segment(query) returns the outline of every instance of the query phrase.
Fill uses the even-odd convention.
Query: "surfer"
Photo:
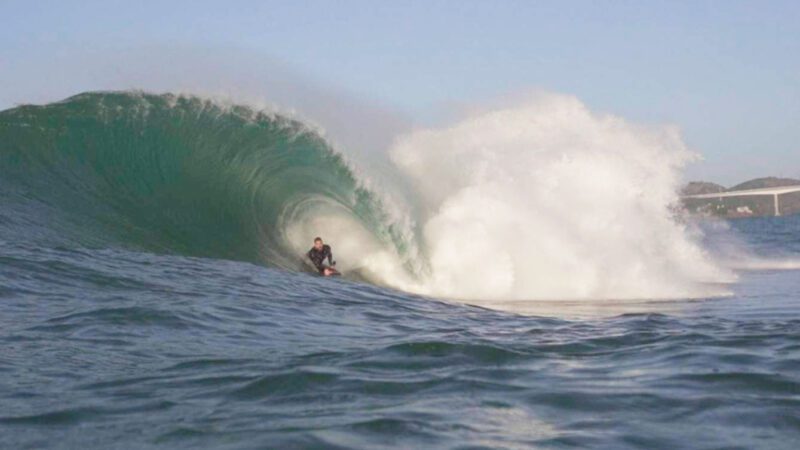
[[[309,258],[322,276],[339,275],[339,272],[331,266],[335,266],[336,262],[332,260],[332,255],[330,245],[325,245],[320,237],[316,237],[314,240],[314,245],[307,254]],[[328,258],[328,265],[323,265],[325,258]]]

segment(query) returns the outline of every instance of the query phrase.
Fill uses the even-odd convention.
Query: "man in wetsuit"
[[[338,271],[332,267],[337,263],[332,260],[332,255],[330,246],[324,244],[320,237],[316,237],[314,240],[314,245],[307,254],[309,258],[321,275],[328,276],[333,275],[337,275]],[[328,266],[323,265],[323,263],[326,257],[328,260]]]

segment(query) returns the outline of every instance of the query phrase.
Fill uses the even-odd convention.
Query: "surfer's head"
[[[314,248],[316,248],[318,250],[322,250],[323,246],[323,241],[320,237],[316,237],[314,240]]]

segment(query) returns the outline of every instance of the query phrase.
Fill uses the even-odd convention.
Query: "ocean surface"
[[[294,253],[287,223],[328,206],[356,217],[371,234],[409,262],[415,251],[408,235],[389,219],[383,201],[363,186],[327,143],[299,123],[234,106],[224,109],[200,99],[105,93],[85,95],[47,106],[22,106],[0,114],[0,449],[88,448],[239,449],[262,448],[428,448],[473,449],[487,448],[797,449],[800,442],[800,215],[699,224],[701,245],[735,275],[721,295],[616,300],[611,297],[530,300],[507,298],[488,304],[407,293],[375,281],[368,269],[356,268],[333,280],[315,276]],[[409,274],[422,269],[407,261]],[[480,282],[480,268],[471,275]]]

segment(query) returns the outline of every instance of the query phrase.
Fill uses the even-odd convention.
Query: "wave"
[[[302,236],[295,225],[321,218],[345,218],[353,233],[363,229],[383,248],[403,248],[401,235],[387,221],[379,199],[360,186],[344,159],[312,127],[273,113],[186,96],[133,93],[86,93],[46,106],[23,106],[0,113],[0,136],[5,202],[17,205],[13,214],[6,208],[6,221],[30,240],[31,227],[56,233],[55,239],[105,245],[110,243],[195,256],[243,260],[294,270],[304,267],[298,246],[308,244],[313,235]]]
[[[735,275],[716,264],[700,245],[690,226],[674,216],[680,167],[693,158],[674,130],[641,128],[614,117],[591,114],[577,99],[544,95],[520,106],[479,113],[447,128],[418,130],[399,138],[387,154],[395,170],[416,189],[404,199],[388,195],[376,180],[383,180],[380,174],[362,175],[312,127],[277,114],[185,95],[118,92],[80,94],[61,102],[40,106],[23,106],[0,112],[0,194],[5,207],[0,222],[6,239],[44,239],[88,245],[122,245],[186,255],[243,260],[290,270],[304,269],[303,254],[316,234],[332,242],[342,269],[366,280],[413,292],[489,304],[500,299],[603,299],[693,297],[722,294]]]

